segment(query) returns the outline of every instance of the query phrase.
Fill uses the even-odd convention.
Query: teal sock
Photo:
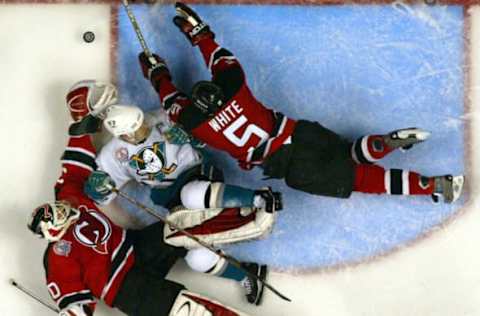
[[[253,206],[254,199],[255,195],[255,191],[241,187],[232,185],[225,184],[224,188],[223,197],[222,196],[223,203],[222,207],[248,207]]]
[[[240,282],[241,281],[247,276],[246,272],[241,269],[240,269],[229,263],[228,264],[228,265],[224,272],[220,275],[220,277],[230,279],[235,280]]]

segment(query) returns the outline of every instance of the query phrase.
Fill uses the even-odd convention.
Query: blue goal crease
[[[219,43],[232,51],[242,63],[251,89],[264,104],[297,119],[314,120],[351,139],[367,134],[385,133],[398,128],[416,126],[433,132],[430,139],[405,153],[394,152],[379,163],[387,168],[399,168],[417,171],[427,176],[464,173],[464,156],[451,154],[464,152],[464,83],[463,45],[464,19],[462,6],[390,5],[294,6],[194,5],[200,16],[211,26]],[[227,182],[250,187],[271,186],[283,192],[285,209],[280,212],[273,232],[266,239],[229,247],[229,252],[242,260],[257,261],[283,268],[302,268],[325,267],[352,262],[358,262],[389,251],[414,240],[452,216],[465,202],[464,198],[454,205],[433,205],[428,197],[407,197],[355,194],[346,200],[314,196],[290,189],[280,180],[262,181],[261,170],[242,172],[227,154],[215,152],[215,161],[225,172]],[[165,59],[177,86],[188,93],[195,82],[210,77],[197,48],[191,46],[170,20],[174,15],[173,5],[131,5],[150,48]],[[118,79],[122,102],[136,104],[148,111],[160,106],[157,95],[142,75],[137,60],[141,48],[125,12],[121,8],[119,15]],[[151,206],[149,191],[130,184],[128,189],[135,197]],[[147,223],[152,219],[125,203],[124,207]]]

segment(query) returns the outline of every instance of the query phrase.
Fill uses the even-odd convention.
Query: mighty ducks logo
[[[137,174],[143,177],[150,181],[163,179],[167,175],[172,173],[176,170],[177,166],[175,163],[166,168],[166,159],[164,154],[165,150],[165,144],[162,142],[155,142],[150,146],[142,148],[139,152],[131,157],[130,162],[131,167],[137,170]]]

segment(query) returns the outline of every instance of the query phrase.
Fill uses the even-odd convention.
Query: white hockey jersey
[[[170,186],[180,174],[194,166],[199,165],[202,161],[202,155],[188,143],[181,145],[170,144],[165,138],[162,133],[171,126],[171,123],[163,110],[159,110],[147,113],[146,112],[145,119],[148,125],[152,128],[151,133],[143,143],[135,145],[126,142],[118,138],[112,138],[102,149],[96,160],[98,169],[107,172],[115,182],[117,188],[120,188],[129,181],[133,179],[138,182],[154,187],[160,187],[162,188]],[[111,198],[104,202],[108,203]]]

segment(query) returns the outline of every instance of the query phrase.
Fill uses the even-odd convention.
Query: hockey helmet
[[[104,126],[114,137],[118,137],[132,144],[137,144],[146,139],[150,133],[150,129],[144,121],[144,113],[139,107],[131,105],[113,105],[108,107],[105,113],[105,117],[103,122]]]
[[[46,239],[52,242],[60,240],[63,236],[71,224],[79,218],[80,212],[76,209],[71,207],[69,203],[65,201],[56,201],[52,203],[46,203],[36,208],[32,213],[28,224],[28,228],[37,235]]]
[[[212,82],[208,81],[199,81],[193,86],[192,91],[192,100],[194,105],[204,113],[209,116],[213,116],[222,106],[224,102],[224,95],[221,87]]]
[[[107,107],[116,103],[117,103],[117,97],[118,93],[116,88],[113,84],[92,80],[84,80],[76,83],[71,87],[66,97],[66,101],[72,117],[77,122],[87,115],[90,114],[95,117],[102,119],[104,118],[104,112]]]

